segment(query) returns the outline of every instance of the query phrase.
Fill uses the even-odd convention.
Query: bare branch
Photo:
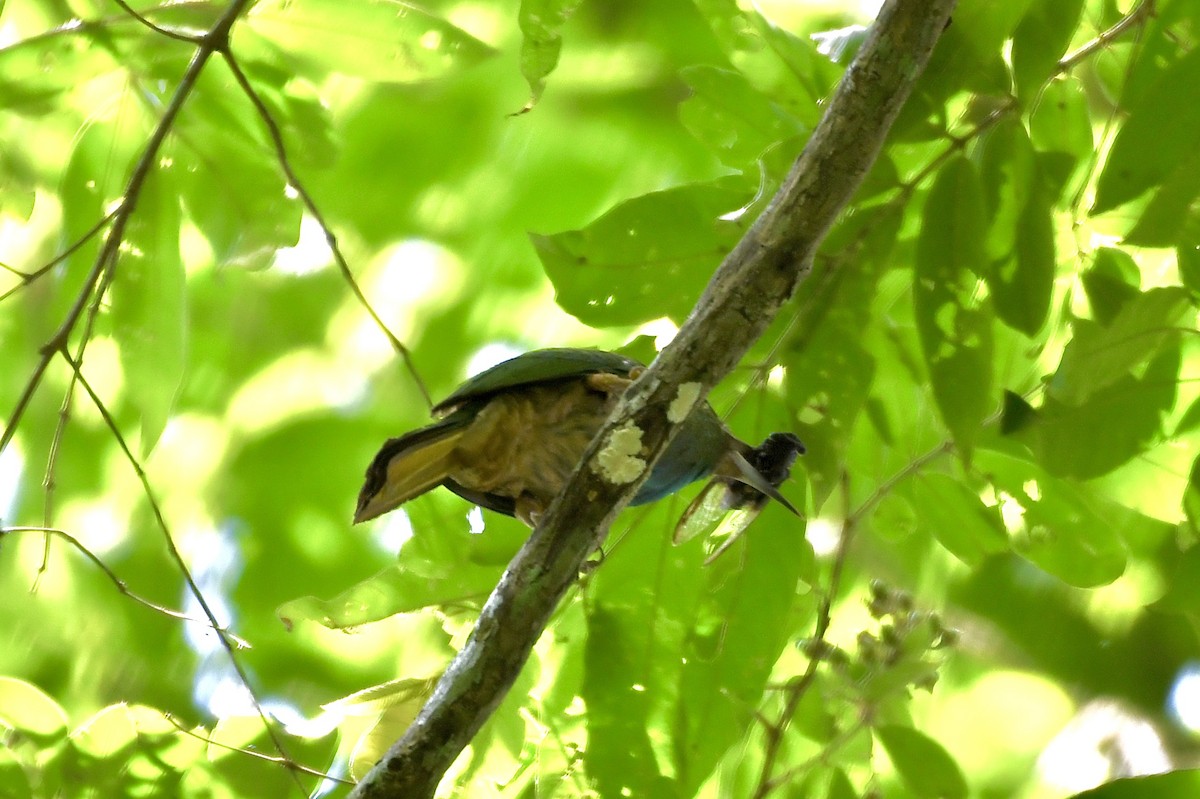
[[[735,366],[807,275],[817,247],[875,159],[894,120],[948,20],[955,0],[892,0],[885,4],[867,39],[842,80],[822,120],[772,202],[722,264],[678,335],[634,384],[589,447],[576,474],[508,568],[482,610],[476,627],[406,734],[393,745],[351,795],[360,799],[422,799],[432,797],[443,774],[509,690],[557,604],[577,577],[583,561],[603,539],[609,525],[639,487],[675,431],[667,412],[684,384],[698,384],[697,401]],[[645,465],[639,478],[622,485],[601,478],[597,458],[617,428],[632,429],[641,435]]]

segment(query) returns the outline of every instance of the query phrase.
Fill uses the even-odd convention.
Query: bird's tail
[[[389,440],[384,444],[367,469],[364,484],[359,494],[353,522],[357,524],[372,519],[445,482],[452,465],[451,456],[465,429],[464,419],[456,413],[435,424]]]

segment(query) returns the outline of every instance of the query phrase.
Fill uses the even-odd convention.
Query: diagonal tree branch
[[[818,246],[876,158],[890,128],[947,23],[956,0],[889,0],[883,7],[865,43],[844,76],[824,116],[775,197],[723,263],[677,336],[634,384],[590,446],[570,483],[511,563],[482,610],[474,631],[405,735],[394,744],[351,794],[359,799],[420,799],[433,796],[443,774],[486,720],[515,680],[556,606],[577,577],[583,561],[601,541],[617,513],[627,504],[668,442],[676,424],[735,366],[807,275]],[[601,464],[618,451],[622,439],[639,442],[630,462],[642,467],[636,480],[617,484]]]

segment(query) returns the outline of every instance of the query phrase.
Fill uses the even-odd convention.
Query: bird
[[[356,524],[374,519],[441,485],[478,506],[517,518],[533,529],[573,473],[587,447],[623,394],[645,367],[637,361],[620,354],[596,349],[555,348],[530,351],[502,362],[467,380],[431,411],[438,421],[385,442],[368,466],[352,520]],[[799,515],[777,487],[785,478],[795,454],[782,468],[765,462],[760,452],[731,434],[707,402],[698,403],[630,503],[635,506],[659,499],[711,474],[729,489],[728,505],[763,503],[768,496]]]

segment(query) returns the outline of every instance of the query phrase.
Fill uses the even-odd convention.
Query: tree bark
[[[777,194],[730,254],[725,259],[676,337],[634,384],[589,447],[571,481],[512,562],[484,606],[470,638],[451,663],[415,721],[350,795],[357,799],[425,799],[433,796],[443,775],[493,711],[513,683],[557,605],[578,576],[582,563],[604,538],[613,519],[634,494],[672,436],[676,422],[739,362],[809,273],[817,247],[873,163],[894,120],[948,22],[955,0],[888,0],[856,57],[846,72],[826,112]],[[640,434],[643,469],[633,482],[615,483],[600,465],[602,450],[614,447],[613,432],[620,430],[624,440]]]

